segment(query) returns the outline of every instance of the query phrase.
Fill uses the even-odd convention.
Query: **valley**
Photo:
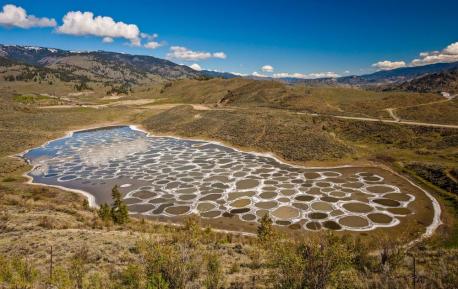
[[[455,283],[457,258],[458,230],[458,193],[456,187],[456,166],[458,162],[458,103],[456,98],[446,99],[436,92],[415,92],[403,90],[383,90],[362,86],[335,86],[233,77],[229,79],[208,76],[168,62],[161,62],[161,70],[142,70],[134,56],[122,56],[122,66],[109,54],[88,53],[78,56],[61,51],[64,63],[49,58],[44,69],[40,59],[19,57],[9,61],[29,59],[29,63],[5,62],[0,73],[0,191],[1,223],[0,256],[13,256],[33,264],[40,282],[47,279],[49,249],[52,245],[57,266],[53,282],[63,284],[72,278],[67,271],[84,259],[84,275],[99,279],[84,279],[88,288],[97,288],[96,284],[113,282],[122,287],[127,277],[145,281],[146,259],[157,256],[183,266],[201,268],[204,261],[197,256],[218,255],[227,286],[256,286],[247,288],[270,288],[278,282],[269,276],[291,264],[298,258],[301,244],[323,244],[342,253],[338,262],[348,262],[354,288],[370,288],[359,283],[381,286],[389,279],[396,284],[409,284],[410,254],[422,258],[418,268],[426,286],[435,282]],[[112,202],[112,189],[116,184],[130,214],[129,222],[121,224],[102,218],[98,206]],[[391,269],[380,269],[380,256],[385,252],[400,261],[389,260]],[[195,279],[184,277],[180,280],[202,284],[208,273],[200,268]],[[14,268],[14,260],[0,257],[0,266]],[[161,264],[161,270],[172,270],[172,264]],[[267,225],[264,216],[269,216],[273,224]],[[30,77],[21,78],[25,71],[30,71]]]

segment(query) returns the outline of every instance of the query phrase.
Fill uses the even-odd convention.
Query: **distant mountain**
[[[458,61],[453,63],[440,63],[428,65],[421,66],[400,68],[391,70],[380,71],[370,74],[359,76],[353,76],[343,77],[337,78],[337,82],[342,84],[359,85],[377,85],[391,83],[399,83],[411,80],[428,74],[437,73],[448,70],[458,68]]]
[[[440,63],[422,66],[401,68],[390,70],[377,72],[360,76],[356,75],[334,78],[301,79],[295,78],[279,78],[276,80],[291,84],[305,84],[313,86],[378,86],[389,87],[394,84],[396,88],[398,84],[406,83],[418,78],[430,75],[458,69],[458,62],[453,63]],[[257,79],[272,80],[272,78],[259,78]],[[422,81],[428,81],[427,77]],[[444,77],[444,81],[450,79]]]
[[[155,82],[160,82],[181,79],[223,78],[227,79],[240,77],[230,73],[205,70],[198,71],[184,65],[180,65],[167,60],[145,55],[133,55],[113,52],[99,51],[82,51],[82,52],[32,46],[0,45],[0,67],[13,63],[19,63],[36,67],[50,69],[45,73],[53,73],[68,78],[107,83],[122,83],[130,85]],[[458,62],[453,63],[443,63],[414,67],[409,67],[377,72],[365,75],[334,78],[304,79],[290,78],[276,78],[247,76],[246,78],[262,80],[279,81],[291,84],[303,83],[308,85],[327,86],[379,86],[385,89],[393,89],[426,90],[428,86],[427,81],[435,81],[436,86],[442,81],[452,81],[453,75],[442,75],[413,82],[415,80],[433,74],[438,74],[458,68]],[[448,85],[443,83],[440,87],[445,87]]]
[[[429,74],[400,84],[389,87],[387,90],[403,90],[417,92],[431,92],[438,93],[445,92],[449,93],[453,95],[458,93],[458,67],[441,72]]]
[[[176,64],[170,61],[149,56],[139,55],[132,55],[112,52],[100,51],[80,52],[40,47],[0,45],[0,56],[8,60],[33,66],[52,69],[86,77],[92,81],[105,81],[139,83],[153,81],[181,79],[184,78],[199,78],[205,76],[204,74],[194,70],[187,66]]]
[[[205,70],[201,70],[200,73],[204,76],[211,78],[218,78],[229,79],[238,77],[241,77],[234,74],[226,72],[220,72]]]

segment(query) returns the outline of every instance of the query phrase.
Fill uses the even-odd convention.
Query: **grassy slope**
[[[458,131],[451,129],[443,129],[370,122],[337,119],[325,116],[315,117],[300,115],[287,111],[262,108],[246,108],[234,110],[195,110],[190,106],[180,106],[152,117],[144,121],[144,125],[149,129],[161,133],[176,134],[189,137],[196,137],[216,139],[238,146],[249,148],[255,148],[265,151],[271,151],[286,159],[296,161],[319,160],[335,160],[347,157],[365,157],[372,158],[379,154],[385,154],[404,161],[419,160],[435,161],[451,166],[458,161],[456,142]]]
[[[439,96],[434,94],[426,94],[403,92],[378,92],[359,89],[336,87],[311,87],[299,85],[295,86],[290,86],[274,81],[259,81],[236,78],[228,80],[217,79],[205,80],[182,80],[167,84],[156,97],[165,98],[172,102],[185,103],[203,103],[213,105],[220,104],[234,106],[259,106],[297,110],[304,110],[312,112],[327,114],[360,116],[389,118],[385,108],[395,108],[426,103],[443,99]]]
[[[458,98],[453,99],[453,100],[445,102],[441,102],[425,106],[419,106],[401,109],[397,110],[396,112],[402,119],[411,120],[415,120],[425,122],[437,123],[452,124],[458,124]]]
[[[324,131],[322,125],[314,122],[310,117],[303,115],[293,115],[283,111],[253,108],[236,111],[215,110],[197,111],[190,106],[180,106],[144,121],[145,128],[161,133],[170,133],[190,137],[198,137],[210,139],[216,139],[241,147],[258,149],[267,152],[273,152],[285,159],[296,161],[319,160],[334,160],[350,156],[353,151],[348,145]]]
[[[65,131],[78,127],[120,121],[131,121],[140,122],[162,132],[177,132],[187,136],[215,138],[238,145],[276,152],[288,159],[332,159],[346,157],[380,158],[384,160],[391,158],[403,162],[415,160],[454,166],[457,162],[456,134],[448,130],[432,129],[331,119],[326,117],[314,118],[296,115],[286,111],[272,110],[265,108],[254,108],[252,104],[236,111],[194,111],[189,107],[179,107],[159,115],[149,111],[141,114],[127,107],[99,109],[80,108],[60,110],[41,110],[34,107],[35,103],[25,104],[17,101],[11,96],[2,96],[0,139],[0,191],[1,225],[0,252],[17,259],[26,257],[29,263],[46,272],[48,265],[47,260],[49,245],[55,244],[56,266],[66,266],[72,262],[71,257],[83,248],[91,254],[86,267],[89,273],[101,272],[107,285],[124,268],[139,258],[134,248],[137,240],[146,232],[153,238],[169,238],[178,243],[176,230],[172,228],[134,222],[128,226],[107,228],[101,225],[94,212],[84,208],[80,197],[70,193],[49,189],[42,190],[21,184],[23,180],[20,175],[27,169],[23,163],[5,156],[41,144],[50,139],[63,135]],[[228,283],[232,280],[241,280],[246,284],[251,284],[253,275],[258,285],[266,284],[266,260],[252,253],[251,241],[240,238],[231,242],[221,241],[210,244],[202,242],[204,252],[219,254],[223,260],[225,277]],[[424,276],[430,276],[431,270],[442,270],[444,265],[457,261],[455,249],[440,249],[444,242],[455,239],[450,234],[450,229],[444,228],[432,241],[425,251],[420,251],[422,258],[420,266]],[[394,280],[401,283],[408,275],[409,259],[405,259],[404,268]],[[449,207],[446,217],[456,220],[453,207]],[[231,273],[234,262],[241,265],[240,271]],[[362,278],[369,280],[377,277],[365,274]],[[200,87],[193,92],[195,97],[199,96]],[[225,82],[221,82],[221,92],[223,96]],[[448,246],[456,246],[453,240]],[[216,94],[210,103],[220,95]],[[150,113],[154,115],[145,120]],[[208,86],[209,94],[213,90]]]

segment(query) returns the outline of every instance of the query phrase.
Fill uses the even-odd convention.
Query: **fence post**
[[[413,289],[416,289],[416,281],[417,277],[416,272],[416,260],[414,255],[413,258],[413,273],[412,271],[413,275],[412,273],[413,285]]]
[[[53,273],[53,248],[51,244],[50,251],[50,264],[49,273],[50,275],[49,274],[50,283],[52,283]]]

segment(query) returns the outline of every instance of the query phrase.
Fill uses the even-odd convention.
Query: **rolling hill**
[[[394,87],[396,89],[417,92],[434,92],[438,93],[443,92],[447,92],[453,95],[458,93],[458,66],[456,68],[437,73],[430,74],[417,78]]]

